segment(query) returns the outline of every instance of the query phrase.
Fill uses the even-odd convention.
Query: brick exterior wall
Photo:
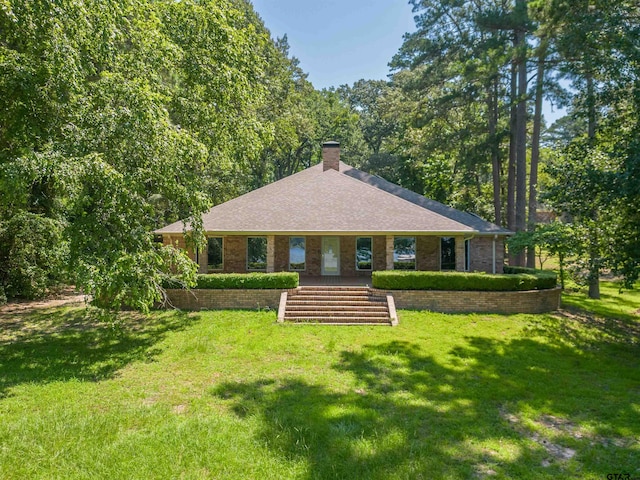
[[[224,258],[223,273],[243,273],[247,272],[246,264],[247,260],[247,236],[225,236],[223,241],[224,245]]]
[[[225,236],[223,241],[224,245],[224,273],[246,273],[247,236]],[[435,271],[440,270],[440,236],[417,236],[416,241],[416,261],[418,270]],[[493,237],[475,237],[470,240],[470,271],[479,271],[492,273]],[[340,236],[340,267],[342,276],[368,275],[369,272],[359,272],[355,266],[355,236]],[[306,270],[302,274],[312,276],[321,276],[321,254],[322,236],[306,236]],[[274,236],[274,271],[289,271],[289,236]],[[386,236],[373,236],[373,270],[385,270],[387,266],[387,251]],[[496,241],[496,273],[503,273],[504,251],[504,237],[499,237]],[[172,244],[184,249],[186,247],[183,235],[163,235],[163,244]],[[206,273],[206,252],[203,252],[200,256],[200,273]],[[456,253],[457,264],[461,264],[464,257],[464,250],[457,246]],[[195,261],[195,254],[189,248],[188,253],[191,259]],[[461,236],[458,243],[463,245]]]
[[[288,271],[289,263],[289,236],[275,236],[275,254],[274,269],[276,272],[281,271]]]
[[[543,313],[557,310],[560,306],[561,288],[556,289],[513,292],[444,291],[388,290],[373,289],[376,294],[383,295],[389,294],[393,296],[396,308],[401,309],[426,310],[447,313],[494,313],[505,314],[528,313]]]
[[[416,239],[416,269],[424,271],[438,271],[440,268],[440,237],[428,236],[418,236]]]
[[[357,276],[359,272],[356,271],[355,264],[355,241],[356,237],[350,236],[346,237],[340,237],[340,272],[341,276]]]
[[[321,274],[321,236],[306,236],[306,274],[312,276],[320,276]]]
[[[194,252],[191,248],[187,249],[186,247],[186,243],[185,239],[183,235],[163,235],[163,245],[172,245],[177,248],[181,249],[186,250],[188,255],[191,260],[196,261],[196,256]]]
[[[478,271],[492,273],[493,243],[493,237],[489,236],[485,237],[475,237],[470,240],[470,271]],[[496,273],[503,273],[504,253],[504,237],[498,237],[496,240]]]
[[[373,270],[386,270],[386,236],[373,236]]]

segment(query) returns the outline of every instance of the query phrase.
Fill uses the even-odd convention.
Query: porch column
[[[208,250],[207,246],[198,249],[198,263],[199,267],[198,269],[198,273],[205,274],[207,273],[208,265]]]
[[[455,236],[455,249],[456,267],[456,271],[465,271],[465,241],[463,236]]]
[[[394,235],[386,235],[386,270],[394,270]]]
[[[267,259],[266,272],[271,273],[275,271],[275,236],[270,234],[267,238]]]

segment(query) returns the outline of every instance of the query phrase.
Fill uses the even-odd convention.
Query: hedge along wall
[[[170,288],[172,285],[165,285],[168,302],[167,307],[173,307],[185,310],[220,309],[259,309],[266,308],[277,309],[282,291],[295,288],[299,283],[299,276],[297,272],[257,273],[245,274],[197,274],[197,285],[192,289]]]
[[[196,289],[284,289],[297,287],[299,283],[299,274],[295,272],[262,273],[256,272],[255,273],[239,274],[201,274],[197,275],[197,282]]]
[[[405,272],[386,271],[373,273],[373,285],[380,294],[392,294],[397,308],[425,310],[448,313],[499,313],[504,314],[527,313],[542,313],[556,310],[560,307],[561,289],[556,287],[558,278],[554,272],[528,270],[524,272],[515,270],[512,274],[501,274],[495,275],[480,273],[442,272],[423,272],[419,271]]]
[[[551,289],[557,286],[557,276],[554,272],[544,271],[535,271],[531,273],[497,274],[450,272],[403,271],[377,271],[372,273],[372,285],[377,288],[392,290],[432,290],[455,291],[521,291]]]
[[[431,290],[392,290],[372,289],[376,294],[385,295],[392,295],[397,309],[426,310],[445,313],[491,313],[506,314],[529,313],[543,313],[557,310],[560,306],[561,288],[524,291],[453,291]]]

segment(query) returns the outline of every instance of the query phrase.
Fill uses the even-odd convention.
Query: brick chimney
[[[335,169],[333,170],[339,171],[340,152],[340,146],[339,142],[333,141],[323,142],[322,147],[323,171],[330,169]]]

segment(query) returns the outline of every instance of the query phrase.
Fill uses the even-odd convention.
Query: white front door
[[[340,241],[339,237],[322,237],[321,271],[322,275],[340,275]]]

